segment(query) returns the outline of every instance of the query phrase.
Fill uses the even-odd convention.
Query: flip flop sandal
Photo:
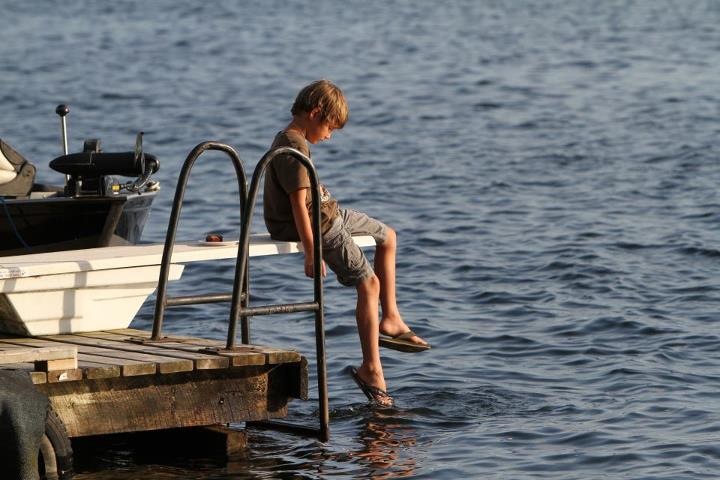
[[[418,335],[411,330],[408,331],[394,337],[380,335],[379,345],[387,348],[403,352],[408,352],[413,353],[431,349],[431,345],[423,345],[412,342],[408,339]]]
[[[349,366],[347,370],[355,382],[371,403],[380,407],[388,408],[393,406],[394,402],[393,398],[385,391],[370,385],[361,379],[356,368]]]

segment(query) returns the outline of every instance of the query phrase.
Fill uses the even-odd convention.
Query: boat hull
[[[0,206],[0,256],[18,255],[76,249],[135,244],[139,242],[156,192],[145,192],[140,194],[122,195],[107,197],[53,197],[37,199],[5,199]]]
[[[159,266],[74,272],[65,274],[0,280],[0,332],[22,335],[35,335],[65,334],[110,329],[127,328],[147,298],[156,288],[160,270]],[[170,265],[169,280],[180,279],[184,265]]]

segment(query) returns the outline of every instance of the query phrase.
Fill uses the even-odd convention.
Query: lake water
[[[412,355],[383,350],[386,377],[397,408],[374,412],[343,369],[361,359],[353,314],[354,290],[341,288],[331,276],[325,281],[332,438],[328,444],[280,433],[251,431],[248,452],[226,464],[204,459],[159,459],[121,443],[78,466],[77,479],[394,478],[611,478],[694,479],[717,478],[720,467],[720,283],[720,168],[720,3],[712,1],[603,1],[308,2],[70,1],[4,2],[0,50],[0,136],[40,166],[39,179],[59,182],[45,164],[61,152],[56,104],[69,103],[70,150],[80,150],[83,138],[102,138],[104,150],[131,150],[137,130],[145,130],[145,149],[160,158],[162,188],[143,239],[163,241],[178,170],[187,153],[199,142],[212,139],[235,145],[250,172],[289,117],[289,108],[298,89],[316,78],[330,78],[344,89],[351,107],[350,121],[331,141],[312,150],[321,177],[342,203],[381,218],[399,231],[398,286],[401,307],[407,322],[435,346],[430,352]],[[182,239],[198,239],[208,230],[238,231],[237,193],[231,166],[223,155],[207,154],[194,169],[179,231]],[[309,300],[312,284],[303,277],[300,255],[251,261],[253,303]],[[303,315],[253,319],[253,339],[259,343],[294,346],[313,359],[312,321]],[[168,332],[225,338],[227,307],[207,306],[170,311],[165,323]],[[231,263],[191,266],[171,293],[230,290]],[[303,422],[314,420],[315,402],[292,403],[292,419]],[[132,326],[149,329],[153,302],[146,304]]]

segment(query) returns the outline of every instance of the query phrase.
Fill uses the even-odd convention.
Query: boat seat
[[[29,195],[32,189],[36,173],[36,168],[21,155],[0,138],[0,196],[15,197],[23,197]]]

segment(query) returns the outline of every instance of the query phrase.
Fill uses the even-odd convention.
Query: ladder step
[[[232,293],[214,293],[216,294],[211,294],[187,296],[182,296],[167,298],[166,301],[166,306],[170,307],[192,305],[196,304],[219,303],[228,302],[232,301]],[[246,295],[243,293],[241,296],[241,301],[245,300]]]
[[[280,304],[276,305],[268,305],[253,307],[241,308],[239,311],[239,316],[247,316],[245,317],[260,315],[266,315],[301,312],[306,311],[317,311],[321,308],[318,302],[308,302],[306,303]]]

